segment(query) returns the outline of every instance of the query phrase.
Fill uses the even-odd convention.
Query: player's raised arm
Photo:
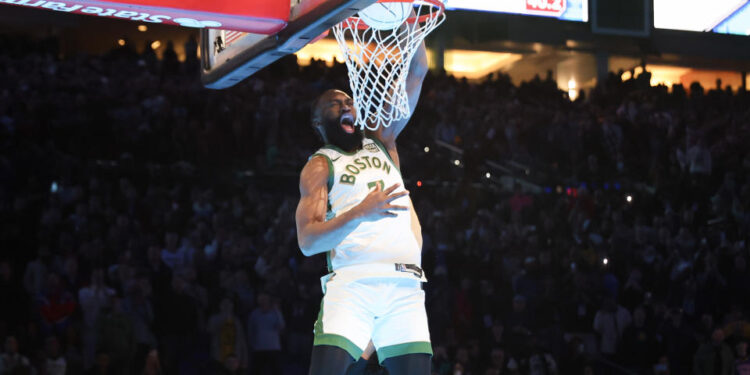
[[[413,113],[417,105],[421,91],[423,82],[428,70],[428,61],[424,42],[423,41],[415,53],[410,65],[406,83],[406,92],[408,97],[410,113]],[[400,164],[396,150],[396,139],[409,121],[411,116],[399,120],[386,127],[381,127],[374,131],[368,131],[368,136],[375,137],[381,141],[387,149],[396,166],[400,168]]]
[[[322,157],[313,157],[302,170],[300,181],[300,191],[301,197],[296,212],[296,219],[298,242],[300,248],[304,255],[309,256],[325,252],[335,248],[345,238],[362,222],[378,220],[387,217],[397,216],[393,211],[403,211],[408,210],[407,206],[392,205],[391,201],[408,194],[408,190],[393,194],[398,184],[392,186],[384,190],[380,190],[379,186],[368,194],[364,200],[354,207],[330,220],[326,221],[328,194],[327,180],[328,176],[328,164]]]

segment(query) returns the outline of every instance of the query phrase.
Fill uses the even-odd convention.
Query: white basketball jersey
[[[378,183],[383,190],[397,183],[401,185],[394,192],[404,191],[404,185],[400,172],[394,164],[384,146],[377,140],[364,137],[362,148],[355,153],[348,153],[331,145],[327,145],[318,150],[311,158],[320,155],[327,159],[329,168],[328,191],[328,210],[326,221],[347,211],[361,202]],[[334,271],[341,267],[371,263],[403,263],[421,266],[421,249],[411,227],[411,213],[407,211],[393,211],[397,217],[387,217],[374,221],[361,223],[334,249],[328,252],[328,271]],[[392,205],[410,206],[410,198],[406,196],[392,201]]]

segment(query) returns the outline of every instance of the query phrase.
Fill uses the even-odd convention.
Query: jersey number
[[[378,180],[376,181],[372,181],[367,184],[368,190],[373,190],[378,185],[381,191],[385,189],[383,180]]]

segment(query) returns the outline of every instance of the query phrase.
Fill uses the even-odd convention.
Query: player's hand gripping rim
[[[406,211],[410,208],[408,206],[394,205],[390,203],[394,200],[409,194],[408,190],[395,193],[393,192],[401,185],[397,183],[382,191],[379,183],[375,187],[360,204],[355,207],[361,221],[374,221],[386,217],[397,217],[396,211]]]

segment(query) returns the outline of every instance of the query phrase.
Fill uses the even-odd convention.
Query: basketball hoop
[[[425,37],[445,20],[444,5],[440,0],[381,0],[357,14],[334,26],[333,31],[339,45],[346,59],[350,84],[354,98],[354,106],[357,113],[357,125],[364,129],[375,130],[382,126],[387,127],[395,121],[407,118],[411,115],[406,88],[406,81],[411,61]],[[399,13],[402,9],[409,13]],[[373,7],[382,7],[384,11]],[[378,16],[389,19],[378,19]],[[413,15],[405,16],[413,11]]]

